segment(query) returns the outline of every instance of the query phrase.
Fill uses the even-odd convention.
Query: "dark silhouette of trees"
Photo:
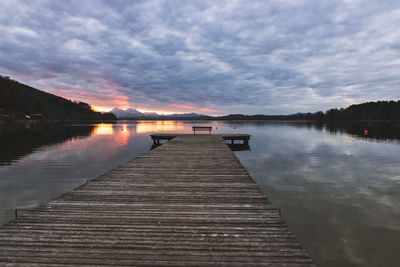
[[[13,80],[2,77],[0,77],[0,113],[4,114],[8,114],[14,118],[24,118],[27,114],[30,118],[49,120],[114,120],[117,118],[111,113],[102,113],[93,111],[90,105],[86,103],[73,101],[48,93],[36,89]]]
[[[382,121],[386,122],[391,121],[400,121],[400,100],[398,101],[385,101],[371,102],[353,105],[346,108],[336,109],[330,109],[325,112],[320,111],[313,113],[298,113],[290,115],[254,115],[232,114],[215,118],[214,116],[212,119],[229,120],[293,120],[304,121],[339,122],[362,121]]]
[[[379,101],[377,102],[371,102],[354,105],[349,106],[345,109],[331,109],[324,113],[324,120],[329,121],[400,121],[400,101]]]
[[[5,77],[0,76],[0,119],[10,113],[13,118],[23,118],[27,115],[48,120],[114,120],[117,118],[111,113],[102,113],[93,111],[88,103],[72,101],[41,91]],[[196,120],[287,120],[333,122],[366,121],[400,121],[400,100],[398,101],[382,101],[365,103],[352,105],[346,108],[336,109],[337,108],[330,109],[325,112],[320,111],[313,113],[298,113],[290,115],[254,115],[232,114],[226,116],[214,117],[208,116],[196,117]],[[181,120],[194,118],[172,117],[154,117],[152,116],[147,119],[174,119]]]

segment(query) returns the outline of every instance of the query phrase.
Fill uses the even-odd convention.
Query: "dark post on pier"
[[[119,266],[204,266],[218,265],[240,266],[314,266],[312,261],[280,216],[280,211],[270,203],[236,157],[224,139],[249,143],[249,135],[216,135],[212,134],[194,135],[164,135],[151,135],[157,144],[162,140],[170,140],[164,144],[78,187],[0,227],[0,266],[96,266],[100,265]]]

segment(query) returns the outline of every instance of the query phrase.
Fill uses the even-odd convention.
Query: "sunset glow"
[[[0,265],[74,265],[78,266],[117,265],[266,265],[400,267],[400,255],[397,251],[400,239],[400,54],[400,0],[219,0],[115,0],[0,0]]]
[[[217,110],[205,108],[200,108],[190,107],[194,109],[189,110],[181,109],[180,105],[175,105],[171,106],[173,110],[145,109],[140,108],[136,108],[137,111],[144,113],[156,113],[160,115],[161,115],[182,114],[191,112],[198,113],[204,113],[208,114],[213,113],[218,113],[219,111]],[[103,112],[110,112],[113,108],[114,107],[102,106],[94,106],[93,104],[92,108],[94,111]],[[135,107],[130,107],[122,106],[124,107],[115,106],[118,108],[125,110],[129,108],[133,108]]]
[[[118,126],[116,129],[116,134],[114,134],[114,140],[117,144],[122,146],[127,144],[129,140],[131,133],[130,129],[129,129],[127,124],[122,124],[120,128]]]
[[[168,115],[173,114],[178,112],[174,112],[162,110],[152,110],[137,108],[137,110],[143,113],[156,113],[160,115]]]
[[[116,142],[120,144],[125,144],[128,140],[131,135],[135,133],[146,133],[165,132],[180,131],[184,130],[184,123],[181,121],[138,121],[135,128],[129,128],[129,124],[111,124],[105,123],[97,124],[93,130],[93,135],[113,135]]]
[[[103,123],[96,125],[96,126],[93,131],[94,134],[97,135],[112,135],[114,133],[113,128],[113,124],[108,124]]]
[[[0,1],[3,18],[0,22],[1,42],[0,74],[10,77],[40,90],[90,104],[98,111],[105,112],[114,108],[125,109],[131,108],[147,112],[156,112],[160,114],[193,113],[208,115],[247,114],[291,114],[299,112],[313,112],[371,101],[399,99],[399,44],[400,31],[396,30],[399,23],[399,1],[333,1],[199,1],[198,4],[170,1],[102,1],[86,2],[73,1],[66,5],[61,1],[18,1]]]
[[[98,106],[92,106],[92,108],[94,111],[101,112],[107,112],[111,111],[112,108],[108,107]]]
[[[167,131],[174,131],[183,130],[184,126],[183,122],[179,121],[140,121],[136,126],[136,132],[139,133],[162,132]]]

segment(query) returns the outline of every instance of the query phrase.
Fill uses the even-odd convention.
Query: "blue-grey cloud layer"
[[[1,1],[0,6],[0,73],[8,74],[39,88],[53,88],[55,94],[61,88],[80,95],[83,91],[100,97],[125,95],[132,107],[156,107],[171,104],[190,105],[220,110],[224,113],[289,113],[299,111],[312,111],[372,100],[400,98],[400,1],[312,1],[147,1]]]

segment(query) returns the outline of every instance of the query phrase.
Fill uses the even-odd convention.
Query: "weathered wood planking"
[[[244,145],[248,145],[249,139],[250,139],[250,135],[246,134],[214,134],[221,137],[225,140],[230,140],[233,145],[235,140],[239,140],[243,142]],[[184,136],[188,134],[181,134],[161,133],[155,133],[150,135],[154,143],[153,142],[154,145],[159,144],[161,140],[170,140],[178,136]],[[206,127],[209,128],[211,127]]]
[[[104,266],[199,266],[216,265],[239,266],[314,266],[311,260],[281,218],[278,210],[271,205],[221,137],[214,135],[188,135],[178,137],[144,155],[130,161],[22,216],[0,228],[0,266]]]

